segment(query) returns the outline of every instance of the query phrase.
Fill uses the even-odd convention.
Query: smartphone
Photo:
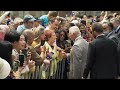
[[[19,54],[19,56],[20,66],[24,66],[23,65],[25,59],[25,55],[23,54]]]
[[[81,24],[86,25],[86,21],[82,20],[81,19]]]
[[[45,40],[41,40],[41,46],[43,46],[45,44]]]
[[[26,59],[27,56],[29,51],[30,51],[29,47],[28,49],[23,49],[22,52],[25,56]]]

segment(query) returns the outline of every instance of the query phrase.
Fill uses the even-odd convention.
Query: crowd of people
[[[76,12],[70,16],[63,17],[59,16],[57,11],[49,11],[47,15],[43,15],[39,17],[34,17],[29,14],[24,16],[24,18],[17,17],[13,19],[10,12],[6,11],[0,18],[0,79],[118,79],[120,75],[120,37],[120,13],[110,13],[109,15],[107,11],[102,11],[99,15],[95,16],[89,15],[81,15],[77,12]],[[58,72],[59,74],[60,77],[58,77]]]

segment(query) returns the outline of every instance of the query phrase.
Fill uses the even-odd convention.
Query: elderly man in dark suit
[[[93,35],[96,39],[92,41],[89,45],[88,52],[88,56],[86,66],[84,70],[83,77],[83,78],[87,78],[87,77],[90,71],[90,79],[114,79],[118,77],[119,75],[119,62],[117,48],[117,44],[112,40],[105,37],[103,33],[103,28],[101,24],[99,23],[94,23],[92,27],[93,31]]]
[[[72,41],[74,41],[74,45],[73,46],[70,53],[70,69],[69,78],[72,79],[82,79],[83,72],[85,64],[87,59],[88,45],[89,44],[86,40],[81,37],[81,34],[79,28],[76,26],[74,26],[70,28],[69,31],[69,36]]]

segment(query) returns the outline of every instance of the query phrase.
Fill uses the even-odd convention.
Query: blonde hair
[[[35,36],[35,39],[37,39],[40,35],[44,33],[44,28],[40,26],[33,31]]]

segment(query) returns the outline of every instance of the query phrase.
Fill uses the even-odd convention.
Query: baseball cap
[[[36,20],[32,15],[25,15],[24,20],[25,21],[31,21],[32,22]]]
[[[8,62],[0,57],[0,79],[4,79],[10,74],[11,68]]]
[[[37,20],[34,21],[38,21],[41,22],[41,21],[38,17],[34,18]]]

